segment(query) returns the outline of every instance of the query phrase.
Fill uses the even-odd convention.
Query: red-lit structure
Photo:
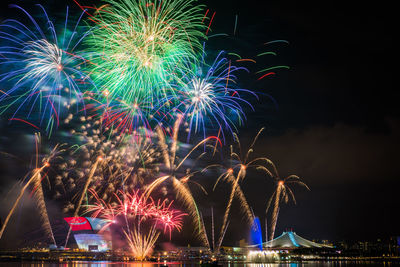
[[[85,217],[65,217],[64,219],[69,225],[71,229],[71,231],[77,231],[88,230],[92,230],[91,224],[89,222]]]

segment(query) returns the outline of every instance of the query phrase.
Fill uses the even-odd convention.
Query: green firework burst
[[[202,5],[196,5],[196,0],[168,0],[164,1],[138,0],[105,0],[107,4],[96,10],[93,19],[97,24],[90,38],[85,41],[91,55],[92,77],[103,93],[107,95],[108,99],[119,99],[132,104],[145,100],[150,101],[156,105],[162,97],[171,94],[172,87],[171,83],[178,78],[176,73],[184,68],[187,61],[196,61],[202,49],[201,41],[207,39],[204,33],[206,28],[202,22],[204,14]]]

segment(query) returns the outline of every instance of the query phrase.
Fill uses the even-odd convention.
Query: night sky
[[[398,102],[399,92],[394,88],[395,70],[395,60],[394,37],[396,33],[394,7],[375,2],[364,2],[349,4],[349,1],[292,1],[243,1],[209,0],[204,2],[211,11],[216,13],[212,26],[212,33],[228,33],[230,37],[210,39],[210,49],[237,52],[244,57],[254,56],[255,52],[274,51],[278,53],[276,57],[248,66],[253,73],[261,68],[276,65],[288,65],[290,69],[277,71],[277,75],[257,81],[258,75],[245,75],[242,86],[259,93],[260,100],[251,99],[256,111],[247,113],[247,121],[239,132],[244,144],[248,144],[261,127],[267,127],[257,145],[255,154],[269,157],[277,166],[282,177],[296,173],[310,186],[311,192],[293,185],[298,204],[281,205],[276,234],[290,227],[300,235],[310,239],[351,240],[369,240],[381,237],[400,235],[398,223],[395,219],[399,204],[397,193],[400,183],[397,169],[400,131]],[[253,173],[244,181],[243,188],[256,215],[264,220],[265,207],[273,187],[272,179],[260,174]],[[237,233],[241,229],[242,221],[232,221],[227,234],[227,242],[233,242],[244,236]],[[0,5],[0,20],[14,13],[3,1]],[[62,11],[64,5],[58,0],[40,2]],[[278,43],[266,46],[262,44],[274,40],[286,40],[290,44]],[[8,176],[0,182],[6,188],[10,180]],[[233,33],[236,14],[238,21],[235,37]],[[0,128],[2,135],[11,131]],[[65,1],[67,5],[74,6],[73,1]],[[25,1],[13,1],[22,5]],[[272,101],[266,94],[273,96]],[[15,150],[22,150],[16,145]]]
[[[279,71],[275,77],[259,81],[255,87],[259,90],[272,95],[279,106],[274,110],[269,109],[272,105],[266,100],[256,105],[256,112],[248,115],[247,129],[241,129],[241,136],[252,137],[261,126],[265,126],[266,130],[259,142],[258,153],[267,155],[277,164],[282,176],[296,173],[311,187],[311,192],[295,187],[298,205],[282,206],[278,219],[277,234],[289,227],[304,237],[335,240],[346,239],[371,239],[399,234],[398,224],[395,219],[399,203],[398,197],[399,177],[396,167],[398,161],[399,115],[398,103],[399,93],[394,87],[395,66],[394,55],[395,18],[393,7],[363,2],[351,4],[347,1],[326,2],[322,1],[289,2],[285,1],[264,1],[264,6],[257,1],[208,1],[207,6],[216,13],[215,27],[224,31],[232,31],[236,14],[238,14],[237,36],[254,45],[281,39],[289,41],[289,45],[280,44],[276,63],[288,65],[292,69]],[[265,189],[257,186],[258,179],[253,182],[247,179],[245,188],[258,194],[249,194],[256,202],[264,199]],[[263,211],[260,207],[259,214]]]

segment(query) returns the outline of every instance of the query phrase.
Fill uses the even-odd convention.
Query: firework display
[[[10,218],[14,212],[24,193],[30,185],[33,185],[33,189],[32,192],[34,193],[37,206],[39,210],[39,215],[41,219],[44,229],[48,238],[52,240],[55,245],[55,241],[49,220],[43,193],[42,182],[42,172],[46,169],[50,167],[50,163],[53,159],[57,158],[61,151],[58,145],[54,147],[50,153],[44,157],[41,163],[39,158],[40,154],[40,134],[35,134],[36,151],[35,162],[35,168],[26,176],[30,178],[25,181],[25,184],[20,191],[16,200],[13,205],[4,222],[1,228],[0,233],[0,238],[1,238]],[[43,163],[40,165],[38,164]]]
[[[261,171],[276,182],[277,187],[268,204],[266,213],[272,205],[271,239],[273,238],[280,203],[295,197],[292,191],[286,184],[293,182],[307,187],[296,175],[280,179],[274,164],[266,157],[250,157],[262,128],[244,154],[238,136],[239,127],[245,123],[247,110],[253,110],[252,101],[258,99],[258,94],[241,86],[240,73],[252,73],[241,64],[256,63],[254,59],[242,59],[239,55],[222,51],[208,55],[206,49],[207,37],[215,13],[210,17],[204,7],[195,0],[105,0],[100,7],[84,6],[74,0],[75,8],[82,9],[78,16],[73,16],[68,8],[62,25],[52,21],[42,6],[38,5],[44,16],[37,18],[18,5],[10,5],[21,11],[32,25],[27,25],[11,18],[0,23],[0,114],[10,121],[25,122],[36,135],[36,163],[23,182],[17,197],[1,228],[0,239],[22,197],[30,188],[40,215],[40,222],[50,243],[67,245],[71,231],[92,229],[88,223],[97,222],[95,227],[100,234],[107,231],[119,234],[135,259],[144,260],[150,256],[160,237],[172,239],[172,234],[180,232],[184,227],[191,227],[198,242],[218,254],[229,224],[232,204],[237,199],[244,219],[250,227],[255,217],[241,185],[248,175],[247,171],[252,169]],[[196,190],[206,197],[222,182],[230,185],[218,240],[214,241],[214,215],[212,215],[212,242],[209,242]],[[69,231],[64,240],[58,240],[54,237],[51,218],[46,208],[47,196],[57,203],[69,224]],[[215,160],[216,153],[224,158],[224,146],[233,140],[234,145],[230,145],[229,164],[203,164],[205,160]],[[56,141],[48,153],[40,153],[39,133],[44,132],[49,140]],[[214,168],[219,172],[213,181],[214,188],[209,189],[196,179],[207,175]],[[255,73],[256,80],[261,80],[287,66],[266,67]],[[265,52],[254,56],[261,57],[275,53]],[[87,228],[78,228],[80,222],[87,223]],[[186,218],[192,223],[183,225]],[[89,238],[82,234],[81,239]]]
[[[305,187],[306,189],[310,190],[308,186],[303,182],[301,181],[299,177],[295,175],[291,175],[285,178],[281,179],[279,175],[275,166],[273,164],[273,171],[274,169],[273,177],[275,181],[276,185],[275,190],[268,202],[266,211],[267,213],[272,204],[273,205],[272,216],[272,220],[270,228],[270,235],[269,240],[275,239],[274,237],[278,216],[281,201],[282,203],[288,203],[290,198],[296,203],[296,199],[292,190],[289,186],[289,184],[298,184]]]
[[[242,146],[236,134],[235,137],[235,141],[238,151],[235,151],[233,144],[230,148],[231,164],[232,166],[218,177],[214,186],[214,190],[220,180],[230,183],[232,187],[228,202],[223,219],[220,236],[217,245],[217,250],[221,246],[228,221],[228,217],[231,209],[232,203],[235,197],[239,200],[242,211],[249,224],[254,221],[254,216],[239,183],[245,179],[248,170],[252,168],[263,172],[270,176],[271,173],[268,168],[270,164],[274,165],[267,157],[259,157],[252,159],[250,157],[251,153],[254,153],[253,149],[256,142],[264,128],[262,128],[257,134],[246,153],[242,155]],[[212,165],[225,170],[224,166],[218,165]]]
[[[37,123],[44,126],[47,131],[51,133],[53,126],[59,126],[61,113],[70,107],[70,105],[77,102],[83,104],[83,91],[86,84],[90,84],[91,89],[96,88],[84,70],[86,61],[79,52],[79,45],[89,32],[79,27],[83,14],[78,17],[77,22],[70,22],[68,8],[63,26],[56,29],[56,23],[51,20],[43,7],[38,5],[42,12],[40,18],[35,18],[20,6],[12,5],[10,6],[17,9],[28,18],[31,24],[25,25],[19,21],[12,19],[5,20],[0,25],[0,38],[2,42],[0,48],[0,70],[0,82],[10,88],[2,91],[0,98],[1,107],[0,114],[10,111],[12,112],[11,120],[21,116],[25,119],[32,119]],[[38,25],[46,25],[42,27]]]
[[[236,73],[242,70],[246,70],[245,68],[233,66],[230,60],[224,57],[224,52],[220,52],[209,67],[204,61],[204,57],[199,66],[195,65],[187,68],[191,72],[183,74],[183,77],[176,86],[178,89],[176,94],[169,97],[168,100],[177,103],[173,106],[182,113],[186,118],[188,124],[189,138],[191,132],[203,132],[203,137],[206,138],[206,128],[214,128],[222,130],[222,136],[224,136],[224,130],[232,133],[236,131],[236,121],[240,124],[245,116],[242,105],[246,105],[252,107],[248,101],[240,96],[244,94],[256,95],[251,91],[238,88],[235,85],[237,78]]]
[[[93,63],[91,73],[96,83],[100,86],[101,90],[107,90],[109,99],[118,99],[132,105],[146,100],[151,101],[154,105],[171,91],[171,82],[178,78],[173,74],[185,66],[185,61],[197,61],[197,54],[201,48],[201,41],[205,39],[202,9],[201,5],[195,5],[195,0],[170,0],[164,1],[130,0],[122,1],[106,0],[106,5],[96,11],[91,18],[95,23],[93,32],[86,41],[90,53],[92,51],[90,59]]]

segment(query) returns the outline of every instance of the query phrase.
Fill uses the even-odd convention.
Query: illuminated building
[[[105,234],[107,233],[107,221],[101,219],[88,217],[67,217],[63,219],[69,224],[70,230],[73,234],[74,238],[79,249],[85,251],[91,251],[104,252],[109,250],[112,248],[111,241],[109,241]]]
[[[317,243],[306,239],[298,235],[295,232],[289,231],[285,232],[283,232],[280,236],[272,240],[263,243],[262,246],[263,248],[275,250],[285,250],[305,248],[333,248],[332,246],[324,244]],[[251,246],[248,247],[259,247],[259,244],[255,244]]]

